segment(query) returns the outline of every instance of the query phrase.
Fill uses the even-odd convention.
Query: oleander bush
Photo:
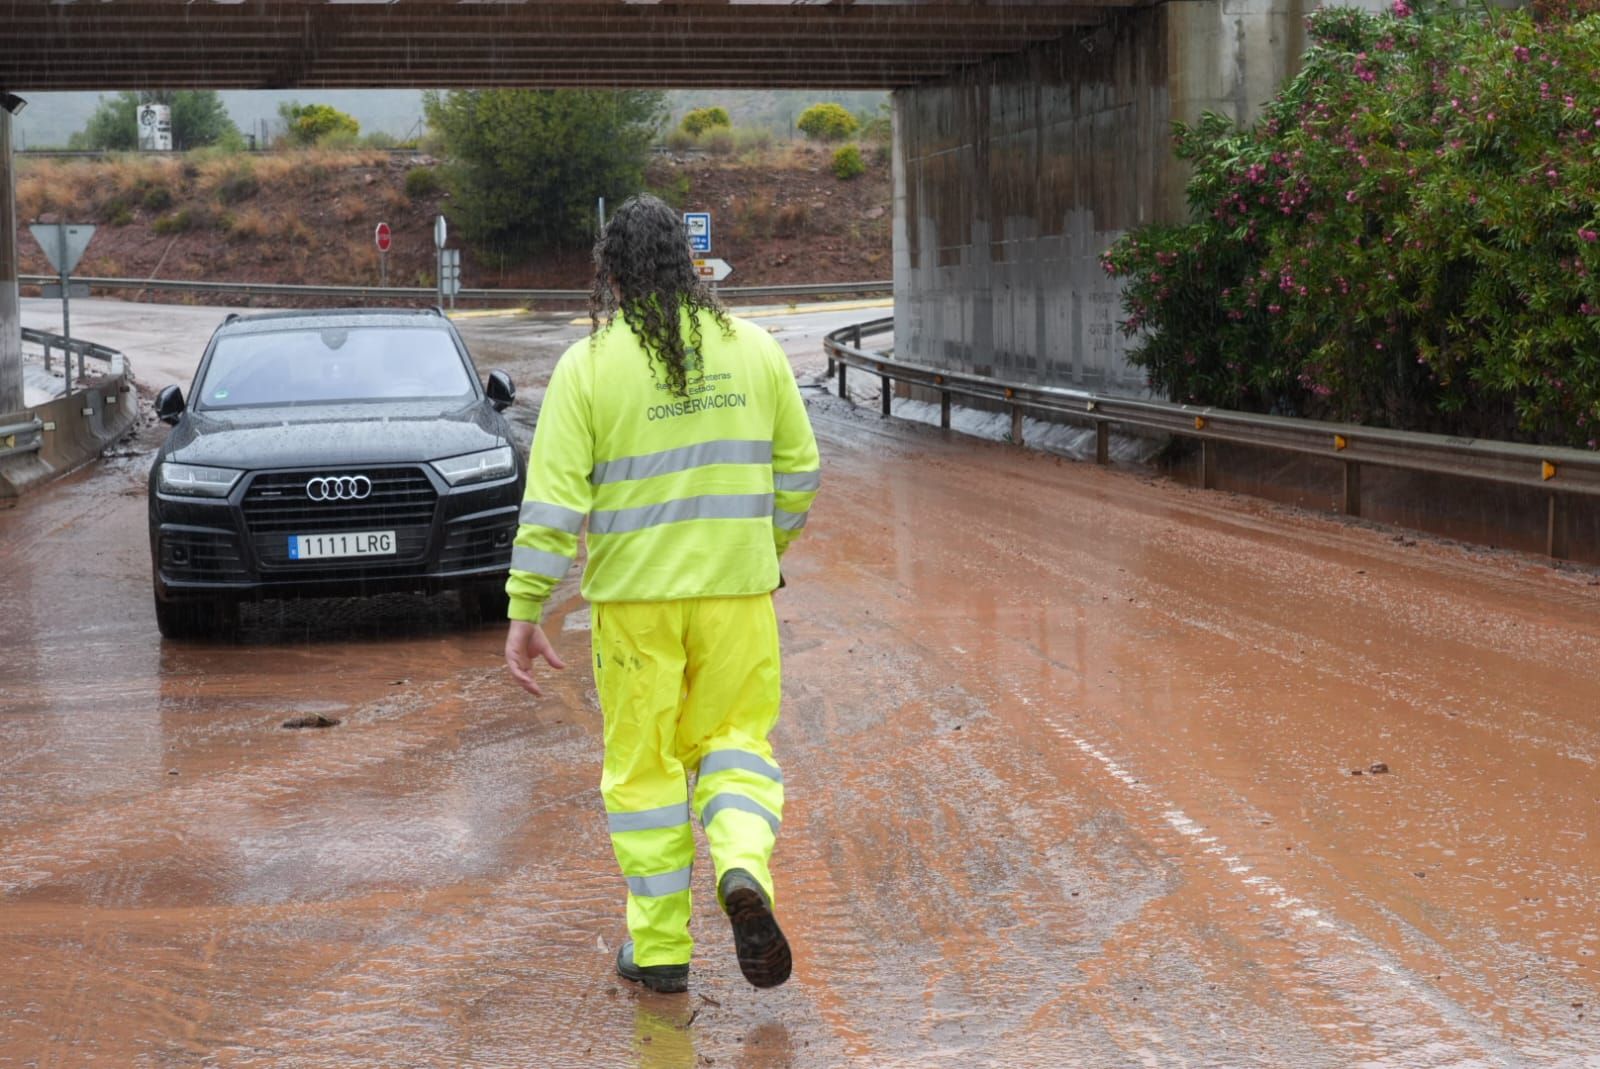
[[[1600,206],[1600,15],[1551,1],[1532,11],[1465,10],[1444,5],[1414,10],[1399,0],[1388,14],[1334,7],[1312,15],[1305,67],[1246,131],[1215,114],[1174,130],[1177,155],[1193,166],[1187,190],[1192,221],[1131,231],[1103,254],[1105,271],[1124,282],[1124,332],[1138,339],[1131,358],[1173,400],[1416,429],[1597,448],[1600,417]]]

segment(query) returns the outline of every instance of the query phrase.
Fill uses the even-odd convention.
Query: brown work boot
[[[792,957],[789,945],[772,912],[769,899],[755,879],[744,869],[727,870],[719,884],[719,894],[731,923],[737,956],[743,976],[756,988],[778,987],[789,978],[792,968]]]
[[[633,940],[623,942],[617,954],[616,965],[618,974],[625,979],[639,983],[651,990],[660,993],[682,993],[687,991],[689,964],[640,966],[635,963],[633,957]]]

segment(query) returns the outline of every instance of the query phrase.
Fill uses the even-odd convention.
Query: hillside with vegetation
[[[387,273],[392,285],[430,286],[434,283],[433,220],[452,207],[437,158],[363,150],[312,149],[259,155],[201,152],[166,158],[132,154],[85,160],[24,159],[17,184],[20,220],[90,222],[100,226],[77,272],[81,276],[376,285],[380,270],[372,230],[382,220],[394,231]],[[735,265],[730,286],[881,279],[890,277],[889,172],[886,154],[867,153],[866,173],[847,181],[835,177],[830,145],[780,144],[738,155],[692,152],[652,154],[642,183],[680,208],[713,212],[715,254]],[[463,254],[464,285],[469,287],[585,288],[589,281],[588,254],[581,248],[535,248],[518,260],[502,262],[468,247]],[[51,270],[24,225],[18,237],[23,274],[48,274]],[[143,300],[195,300],[184,295],[148,291]]]

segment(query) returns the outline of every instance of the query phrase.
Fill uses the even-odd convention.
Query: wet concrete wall
[[[1184,170],[1171,155],[1170,126],[1213,110],[1248,122],[1299,64],[1311,0],[1185,0],[1124,13],[1018,56],[969,68],[959,75],[896,93],[895,240],[896,352],[920,362],[1009,378],[1130,395],[1144,394],[1144,376],[1125,361],[1129,342],[1120,335],[1120,289],[1099,267],[1100,252],[1130,227],[1184,218]]]

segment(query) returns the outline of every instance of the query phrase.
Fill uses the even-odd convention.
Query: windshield
[[[474,393],[467,366],[447,331],[435,328],[357,326],[305,328],[231,336],[219,339],[196,397],[199,407],[211,409],[239,407],[416,399],[470,398]]]

